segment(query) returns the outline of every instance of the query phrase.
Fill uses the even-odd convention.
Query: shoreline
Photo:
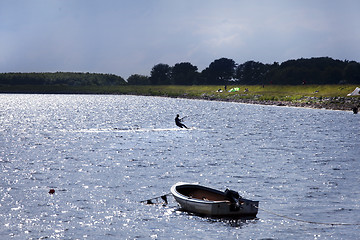
[[[26,85],[22,86],[0,86],[0,93],[5,94],[82,94],[86,95],[90,94],[99,95],[122,95],[151,96],[188,99],[194,99],[211,101],[234,102],[248,104],[269,105],[331,110],[352,111],[354,107],[360,108],[360,96],[345,96],[355,87],[351,85],[346,85],[300,86],[265,86],[267,88],[254,86],[242,86],[242,88],[249,88],[250,92],[245,94],[243,93],[223,93],[215,92],[214,89],[219,89],[221,86],[114,86],[101,87],[97,86],[80,87],[58,86],[30,86]],[[330,88],[331,91],[325,92]]]
[[[209,97],[205,96],[199,97],[182,95],[176,96],[170,96],[161,94],[157,95],[140,94],[132,93],[107,93],[85,92],[55,92],[51,93],[43,92],[0,92],[2,94],[52,94],[67,95],[65,94],[74,95],[125,95],[142,96],[159,97],[176,98],[185,99],[202,100],[209,101],[230,102],[248,104],[266,105],[270,106],[293,107],[303,108],[318,109],[332,110],[345,111],[353,111],[352,109],[356,107],[360,108],[360,98],[356,97],[333,97],[321,100],[317,98],[312,97],[307,101],[286,101],[264,100],[258,100],[249,98],[247,99],[241,99],[219,98]]]
[[[212,101],[231,102],[248,104],[267,105],[271,106],[292,107],[304,108],[319,109],[331,110],[344,111],[352,111],[353,107],[357,107],[360,108],[360,98],[346,97],[333,97],[320,100],[321,99],[312,97],[307,100],[309,101],[283,101],[267,100],[245,99],[230,99],[226,98],[222,99],[221,98],[203,97],[193,97],[179,96],[174,98],[192,99]],[[158,96],[161,97],[169,97],[167,96]]]

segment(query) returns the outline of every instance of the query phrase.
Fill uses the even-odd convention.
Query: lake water
[[[240,104],[236,103],[134,96],[98,95],[38,95],[0,94],[0,239],[40,239],[44,238],[73,239],[357,239],[360,232],[360,205],[360,116],[351,112]],[[200,217],[180,211],[175,201],[170,196],[168,206],[143,204],[139,201],[169,193],[171,186],[180,181],[193,182],[223,190],[229,188],[238,191],[245,199],[260,200],[258,218],[236,221]],[[187,116],[185,124],[192,129],[186,130],[175,127],[174,120],[176,114]],[[330,225],[317,223],[351,223],[355,225]],[[48,194],[50,189],[55,189],[55,194]]]

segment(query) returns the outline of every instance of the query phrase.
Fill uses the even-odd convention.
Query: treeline
[[[207,68],[199,72],[197,67],[188,62],[177,63],[173,66],[161,63],[154,66],[151,70],[150,76],[135,74],[131,75],[126,82],[122,77],[112,74],[80,73],[63,72],[49,73],[4,73],[0,74],[0,85],[65,85],[74,86],[97,85],[101,86],[114,85],[123,85],[127,84],[132,85],[229,85],[233,84],[250,85],[266,85],[270,84],[283,85],[318,84],[360,84],[360,63],[353,61],[346,61],[337,60],[327,57],[291,60],[281,63],[265,64],[260,62],[248,61],[242,64],[237,64],[234,60],[226,58],[222,58],[212,61]]]
[[[133,75],[128,78],[128,83],[131,84],[169,85],[167,84],[184,85],[200,85],[204,84],[209,85],[233,84],[250,85],[263,85],[267,84],[288,85],[313,84],[360,84],[360,63],[353,61],[341,61],[326,57],[306,59],[289,60],[280,64],[276,62],[272,64],[264,64],[260,62],[248,61],[242,64],[236,64],[234,60],[226,58],[218,59],[214,61],[203,71],[199,72],[197,67],[188,62],[176,64],[172,67],[166,64],[160,64],[156,65],[152,68],[150,77],[139,75]]]
[[[113,74],[86,73],[66,72],[57,72],[53,73],[0,73],[0,84],[5,85],[57,85],[80,86],[84,86],[95,85],[99,86],[116,85],[123,85],[127,83],[123,78]]]

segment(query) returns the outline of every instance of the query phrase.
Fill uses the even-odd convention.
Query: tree
[[[339,60],[335,60],[331,58],[327,57],[322,57],[318,58],[314,58],[306,59],[303,58],[295,60],[290,60],[283,62],[280,66],[273,68],[272,66],[270,73],[266,77],[274,84],[284,84],[297,85],[306,83],[307,84],[336,84],[342,82],[348,81],[349,78],[345,76],[345,81],[342,76],[342,73],[346,70],[344,70],[347,63]]]
[[[346,83],[352,84],[356,84],[360,83],[360,63],[354,62],[356,61],[352,61],[348,63],[344,70],[344,76]]]
[[[8,73],[0,74],[0,84],[19,85],[60,85],[76,86],[95,85],[122,85],[126,84],[125,80],[121,77],[113,74],[85,73],[67,72],[56,72],[54,73]]]
[[[171,68],[169,65],[161,63],[154,66],[151,71],[151,75],[149,79],[150,80],[150,84],[155,85],[166,85],[171,84]]]
[[[197,70],[199,69],[197,67],[188,62],[184,62],[182,63],[177,63],[172,69],[172,82],[177,85],[191,85],[196,83],[196,79],[198,74]]]
[[[270,65],[266,65],[262,63],[253,61],[248,61],[243,64],[239,65],[236,69],[236,78],[239,83],[244,84],[264,84],[264,82],[266,78],[266,76],[270,70]]]
[[[210,84],[226,84],[234,77],[236,65],[234,60],[226,58],[221,58],[212,62],[209,66],[207,72],[206,70],[207,78],[207,83]]]
[[[150,84],[149,77],[147,76],[136,74],[132,74],[134,75],[129,76],[127,80],[128,84],[133,85],[148,85]]]

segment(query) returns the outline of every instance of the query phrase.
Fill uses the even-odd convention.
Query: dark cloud
[[[360,2],[355,0],[335,1],[286,0],[266,1],[216,1],[210,0],[188,1],[143,0],[129,1],[120,1],[80,0],[76,1],[20,0],[14,1],[6,0],[0,2],[0,72],[65,71],[78,71],[112,73],[117,74],[125,78],[134,73],[144,74],[148,75],[155,64],[164,63],[171,65],[180,62],[188,61],[196,65],[202,70],[214,60],[221,57],[229,57],[240,63],[250,60],[265,62],[283,61],[302,57],[325,56],[341,59],[360,61],[360,27],[360,18],[357,11],[360,7]]]

